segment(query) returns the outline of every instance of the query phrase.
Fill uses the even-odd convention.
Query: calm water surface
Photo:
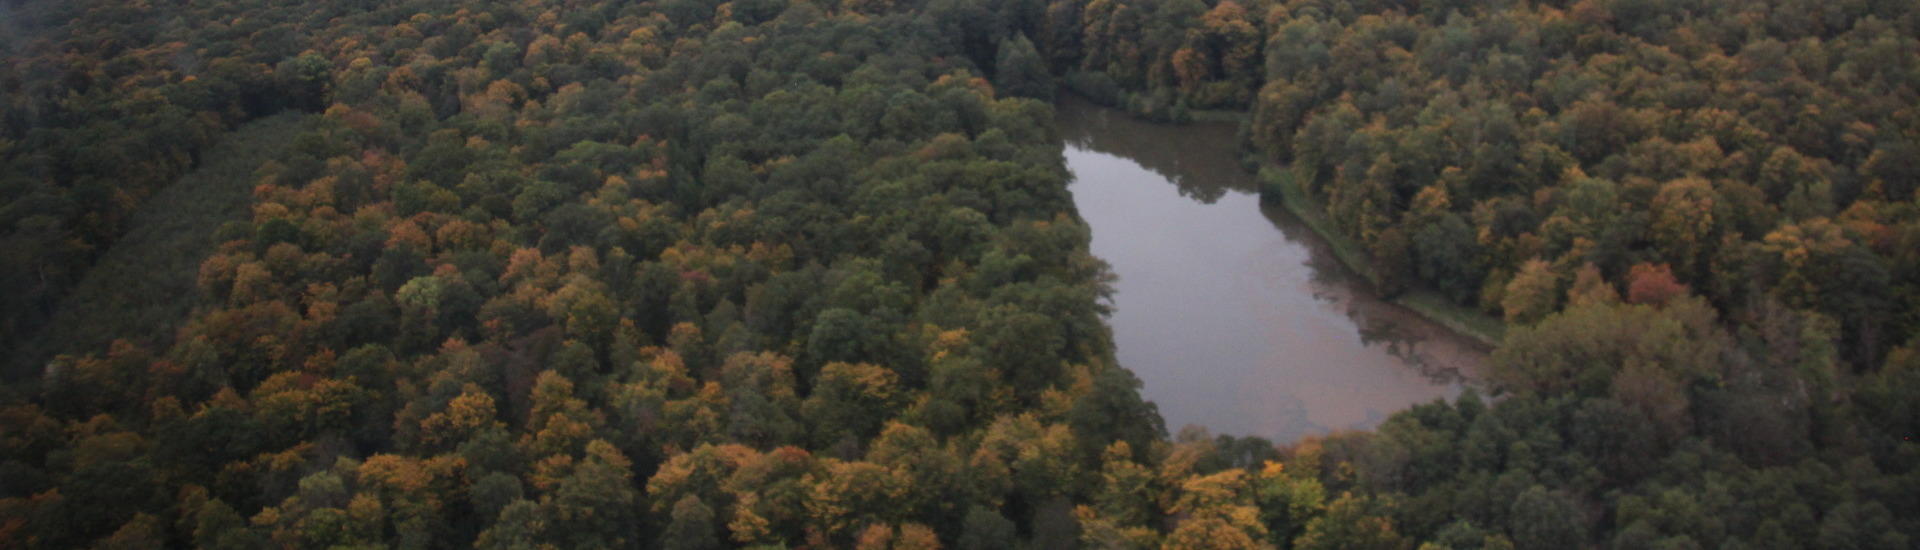
[[[1474,372],[1486,357],[1481,347],[1399,306],[1379,300],[1363,281],[1349,274],[1315,234],[1282,208],[1260,204],[1255,180],[1236,160],[1236,124],[1204,123],[1180,127],[1150,124],[1069,96],[1056,104],[1068,166],[1076,178],[1070,188],[1080,214],[1092,226],[1092,252],[1110,263],[1119,280],[1111,319],[1119,361],[1144,380],[1143,396],[1157,403],[1171,431],[1192,424],[1225,434],[1262,436],[1281,443],[1333,430],[1369,428],[1406,406],[1457,395],[1461,374]]]

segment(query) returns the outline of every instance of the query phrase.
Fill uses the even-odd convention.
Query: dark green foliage
[[[316,53],[309,52],[281,62],[276,66],[275,77],[281,89],[281,95],[291,108],[312,112],[318,111],[330,104],[329,97],[332,92],[334,67],[328,59]]]
[[[1587,530],[1581,513],[1566,496],[1537,485],[1524,492],[1513,502],[1510,517],[1510,532],[1517,548],[1567,548],[1581,546],[1587,539]]]
[[[1475,299],[1484,273],[1478,264],[1479,254],[1472,228],[1457,215],[1448,215],[1420,228],[1413,234],[1411,247],[1417,272],[1423,280],[1430,281],[1449,298],[1459,303],[1470,303]]]
[[[1141,399],[1138,392],[1142,382],[1129,371],[1116,368],[1106,368],[1096,374],[1091,394],[1077,400],[1069,414],[1069,423],[1079,437],[1093,448],[1103,448],[1115,441],[1122,441],[1137,449],[1147,448],[1152,442],[1162,439],[1167,435],[1156,405]],[[1256,446],[1270,449],[1270,444]],[[1258,461],[1248,461],[1242,468]]]
[[[1054,89],[1053,79],[1044,62],[1030,40],[1023,33],[1008,39],[1003,39],[998,47],[999,53],[995,65],[994,80],[997,89],[1002,95],[1034,98],[1044,100],[1051,100]]]
[[[511,475],[501,472],[492,472],[475,482],[470,492],[472,509],[478,517],[500,517],[501,512],[513,503],[523,499],[522,488],[519,481]]]
[[[541,515],[538,505],[526,500],[516,500],[504,508],[489,529],[480,534],[474,545],[477,548],[505,550],[509,549],[531,547],[541,542],[539,535]]]
[[[193,544],[200,548],[227,550],[236,550],[257,547],[265,542],[249,529],[245,521],[228,505],[217,498],[203,504],[198,512],[191,531]]]
[[[660,536],[658,546],[664,550],[713,550],[721,547],[715,532],[715,524],[713,512],[697,496],[689,495],[674,504],[670,522]]]
[[[1014,523],[992,510],[981,507],[974,507],[969,510],[965,518],[963,529],[957,547],[963,550],[982,550],[1001,549],[1014,547],[1018,541]]]

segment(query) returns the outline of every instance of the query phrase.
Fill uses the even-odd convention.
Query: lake
[[[1118,277],[1111,319],[1119,362],[1143,379],[1143,397],[1156,402],[1171,432],[1195,424],[1218,434],[1261,436],[1282,443],[1341,429],[1369,429],[1392,413],[1418,403],[1457,396],[1463,377],[1485,363],[1484,347],[1375,294],[1364,279],[1353,275],[1335,258],[1323,240],[1283,208],[1259,201],[1256,178],[1238,163],[1237,123],[1211,121],[1182,126],[1152,124],[1069,95],[1055,104],[1067,162],[1076,180],[1069,186],[1081,217],[1092,227],[1092,253],[1108,262]]]

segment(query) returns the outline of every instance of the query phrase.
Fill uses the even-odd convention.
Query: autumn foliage
[[[1664,305],[1675,298],[1688,294],[1688,288],[1677,281],[1671,269],[1665,264],[1654,265],[1645,263],[1633,266],[1629,274],[1627,302],[1637,304]]]
[[[8,4],[0,51],[0,362],[0,547],[1095,548],[1904,548],[1920,530],[1913,396],[1920,395],[1920,244],[1917,19],[1913,3],[1424,2],[1124,0],[496,2],[75,1]],[[1249,163],[1279,162],[1390,285],[1505,316],[1514,326],[1471,389],[1385,417],[1376,428],[1287,443],[1166,429],[1114,352],[1103,303],[1109,279],[1073,206],[1048,103],[1056,77],[1071,89],[1162,121],[1245,108]],[[100,287],[150,274],[162,290],[102,303]]]

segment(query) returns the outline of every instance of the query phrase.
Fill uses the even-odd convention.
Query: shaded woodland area
[[[491,0],[306,3],[230,0],[152,3],[85,0],[10,5],[0,91],[0,355],[0,545],[8,548],[307,547],[666,548],[1908,548],[1920,530],[1920,181],[1920,6],[1902,0],[1473,2],[1074,0],[504,2]],[[1110,280],[1073,208],[1049,104],[1056,87],[1171,122],[1204,110],[1249,110],[1248,162],[1323,208],[1372,261],[1365,267],[1384,292],[1431,292],[1510,323],[1479,391],[1395,414],[1378,429],[1284,444],[1191,431],[1170,436],[1120,364],[1103,317]],[[171,294],[110,299],[147,273]]]

